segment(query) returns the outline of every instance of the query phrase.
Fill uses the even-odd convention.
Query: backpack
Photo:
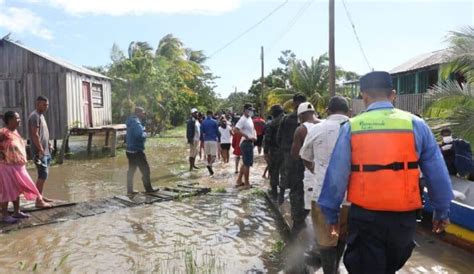
[[[461,176],[465,176],[469,174],[470,172],[474,171],[474,166],[472,158],[472,154],[471,147],[469,142],[462,139],[457,139],[453,141],[453,147],[455,154],[455,160],[454,164],[456,168],[459,175]]]

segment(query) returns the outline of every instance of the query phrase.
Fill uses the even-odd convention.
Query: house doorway
[[[92,106],[91,101],[90,84],[89,82],[83,81],[82,83],[83,103],[84,121],[85,125],[84,125],[87,129],[87,127],[91,127],[93,126],[92,117]]]

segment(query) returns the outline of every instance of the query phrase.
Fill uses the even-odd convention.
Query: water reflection
[[[265,202],[259,199],[226,195],[218,196],[209,195],[195,198],[185,199],[181,202],[172,202],[160,203],[145,207],[121,210],[112,213],[65,223],[24,230],[0,236],[0,264],[2,272],[19,270],[21,261],[30,271],[36,262],[38,271],[51,271],[57,268],[62,272],[82,273],[87,272],[103,272],[110,273],[131,272],[186,273],[193,267],[202,271],[210,270],[214,273],[242,273],[250,269],[274,272],[279,270],[266,256],[272,245],[280,236]],[[58,266],[63,256],[67,256],[62,265]]]
[[[82,160],[66,160],[63,165],[52,166],[50,172],[49,177],[45,186],[45,192],[46,196],[58,199],[70,201],[84,201],[117,195],[121,195],[126,192],[126,175],[128,167],[128,163],[124,151],[119,151],[117,157],[104,157],[100,158],[94,157],[86,158]],[[162,186],[171,185],[185,175],[182,171],[186,169],[186,146],[180,143],[185,139],[160,139],[156,138],[150,140],[146,152],[152,173],[151,178],[153,186]],[[79,153],[85,151],[86,141],[85,137],[74,137],[74,142],[71,149]],[[143,191],[143,186],[140,180],[141,176],[138,171],[135,175],[135,189],[139,191]],[[95,138],[96,152],[104,140],[100,138]],[[32,169],[29,171],[33,178],[36,178],[36,170]]]

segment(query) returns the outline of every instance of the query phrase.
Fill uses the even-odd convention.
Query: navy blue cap
[[[393,89],[392,79],[389,73],[384,71],[375,71],[368,73],[361,77],[359,83],[360,81],[360,90],[362,91],[372,89]]]

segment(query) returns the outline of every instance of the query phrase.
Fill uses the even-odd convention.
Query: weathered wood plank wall
[[[429,101],[424,94],[409,94],[405,95],[397,95],[395,102],[395,107],[410,112],[414,114],[422,114],[424,108]],[[358,114],[366,109],[362,100],[363,99],[352,99],[352,111],[354,115]]]
[[[27,117],[35,108],[35,101],[38,95],[44,95],[50,99],[50,108],[45,115],[50,131],[50,139],[61,139],[66,126],[85,126],[83,105],[82,80],[90,83],[101,84],[103,89],[103,106],[99,107],[92,106],[92,112],[93,126],[99,126],[111,124],[112,119],[111,90],[111,85],[109,80],[82,74],[61,66],[26,49],[11,43],[0,40],[0,113],[10,110],[18,111],[24,121],[20,134],[27,136]]]

